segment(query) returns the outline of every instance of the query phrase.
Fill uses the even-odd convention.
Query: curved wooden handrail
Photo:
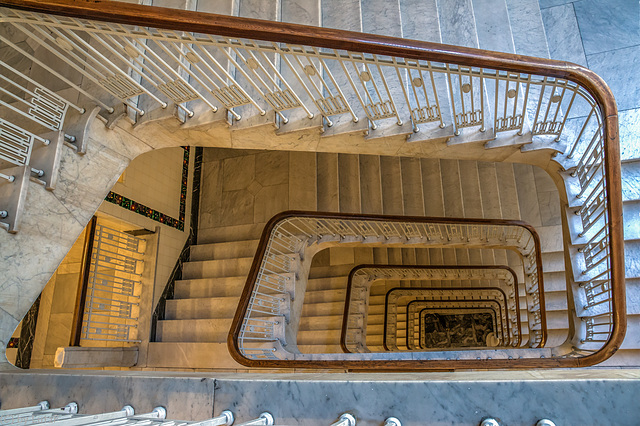
[[[614,354],[622,343],[626,330],[626,299],[624,277],[624,253],[620,151],[618,140],[618,112],[614,97],[604,80],[591,70],[574,63],[412,40],[347,31],[251,19],[101,0],[0,0],[0,6],[43,13],[135,25],[150,26],[165,29],[300,44],[416,59],[540,75],[565,79],[580,84],[593,98],[603,115],[605,184],[607,195],[608,230],[611,253],[611,300],[613,327],[609,340],[596,352],[577,358],[493,361],[495,368],[524,368],[545,366],[572,367],[590,366],[602,362]],[[487,362],[463,362],[460,368],[475,368],[470,365],[487,368]],[[332,363],[336,368],[359,368],[353,363]],[[366,368],[386,367],[384,362],[370,362]],[[244,360],[234,349],[234,344],[229,344],[234,358]],[[430,368],[445,368],[436,366],[437,362],[430,362]],[[262,361],[254,361],[250,365],[259,367]],[[277,365],[273,362],[269,362],[269,368]]]
[[[516,293],[519,284],[517,274],[510,267],[503,265],[390,265],[362,264],[352,268],[349,274],[347,284],[345,300],[345,305],[343,311],[343,319],[341,329],[340,345],[344,353],[351,353],[346,344],[346,337],[348,326],[348,318],[350,314],[350,301],[352,290],[353,278],[358,271],[369,268],[386,269],[417,269],[484,269],[489,270],[494,269],[507,270],[513,276]],[[541,324],[543,330],[542,334],[546,341],[547,334],[546,321]],[[546,318],[546,314],[542,311],[546,311],[544,304],[540,303],[541,318]],[[518,347],[521,343],[521,328],[519,320],[518,323]],[[520,305],[516,301],[516,306],[517,318],[520,319]]]
[[[483,310],[483,309],[492,311],[497,325],[497,315],[498,315],[494,309],[489,307],[483,308],[466,308],[444,307],[437,308],[424,308],[419,312],[418,316],[421,317],[423,312],[428,311],[436,310],[440,311],[455,310],[466,310],[464,309],[473,310]],[[411,350],[414,350],[409,345],[410,340],[408,332],[409,328],[409,317],[407,316],[406,326],[407,332],[406,341],[405,345]],[[422,335],[423,322],[419,319],[419,335]],[[411,308],[411,304],[418,303],[421,301],[414,301],[407,304],[407,308],[408,312]],[[423,346],[420,341],[420,349],[428,349]]]
[[[387,352],[390,350],[387,344],[387,333],[388,323],[387,319],[389,306],[389,296],[395,291],[401,290],[422,291],[422,290],[429,291],[436,290],[459,291],[467,291],[471,290],[476,291],[485,291],[489,290],[493,291],[497,291],[501,293],[505,308],[505,313],[506,323],[509,324],[509,313],[507,308],[508,298],[502,289],[494,287],[475,287],[471,288],[467,287],[449,287],[445,288],[435,287],[412,287],[408,288],[402,287],[395,287],[387,291],[385,298],[384,322],[383,333],[383,346]],[[502,315],[502,307],[500,307],[500,312]]]

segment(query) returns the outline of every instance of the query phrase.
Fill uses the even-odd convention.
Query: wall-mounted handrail
[[[541,103],[537,105],[532,135],[553,135],[560,139],[566,136],[563,132],[571,106],[578,97],[591,106],[587,119],[578,128],[578,137],[570,140],[566,150],[567,156],[555,159],[571,171],[577,182],[576,199],[569,201],[582,206],[589,203],[593,183],[603,182],[606,195],[604,225],[598,231],[604,230],[603,244],[608,245],[608,250],[592,252],[593,247],[588,247],[582,256],[589,257],[591,263],[583,268],[575,280],[588,286],[604,279],[610,283],[606,301],[610,328],[606,338],[597,340],[598,346],[586,355],[576,352],[575,356],[551,361],[517,361],[503,366],[549,365],[570,367],[594,365],[607,359],[620,347],[626,330],[621,181],[617,107],[611,91],[600,77],[588,69],[571,63],[390,37],[275,22],[264,21],[98,0],[93,1],[55,0],[1,0],[0,5],[10,8],[79,19],[91,19],[135,26],[147,26],[189,33],[211,34],[225,37],[257,39],[269,42],[313,46],[313,48],[342,49],[352,52],[362,52],[359,61],[368,61],[363,55],[376,55],[415,61],[426,61],[445,64],[445,72],[451,66],[456,68],[455,74],[471,81],[493,81],[497,89],[499,81],[512,81],[519,87],[529,88],[532,84],[541,90],[539,100],[549,103],[556,97],[569,106],[558,122],[560,104],[551,109],[551,118],[546,113],[538,122]],[[510,126],[503,126],[506,118],[496,116],[496,131],[512,130]],[[176,100],[177,106],[190,113],[183,104],[194,97],[190,95]],[[576,165],[571,162],[573,155],[582,151],[581,157]],[[588,128],[594,120],[597,128],[591,138]],[[132,110],[142,113],[136,104],[129,103]],[[547,96],[542,87],[554,87]],[[585,314],[584,318],[603,315],[599,313]],[[481,121],[473,124],[482,127],[487,123]],[[532,82],[532,76],[542,76],[536,82]],[[512,118],[517,122],[524,113]],[[377,118],[367,114],[372,123]],[[509,73],[521,74],[512,79]],[[456,118],[454,126],[462,127]],[[412,115],[415,124],[421,122]],[[566,177],[568,187],[571,179]]]

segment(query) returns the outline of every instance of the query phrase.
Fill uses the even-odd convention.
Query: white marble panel
[[[618,49],[595,54],[587,55],[588,67],[601,76],[613,91],[619,110],[624,110],[640,107],[640,76],[637,71],[640,66],[640,46],[633,46],[631,47]]]

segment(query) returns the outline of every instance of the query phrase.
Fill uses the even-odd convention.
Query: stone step
[[[628,279],[640,278],[640,240],[635,240],[631,241],[625,241],[624,247],[625,265],[625,277]]]
[[[232,318],[235,313],[239,301],[238,297],[219,297],[215,298],[200,298],[180,299],[166,300],[165,320],[171,320],[196,319],[211,319]]]
[[[633,161],[631,162],[626,162],[621,164],[622,178],[622,193],[623,201],[635,201],[640,200],[640,161]]]
[[[246,257],[253,257],[259,242],[259,240],[245,240],[230,242],[203,244],[194,245],[190,247],[190,261],[218,260],[223,259],[228,259]]]
[[[634,200],[632,201],[627,201],[623,203],[624,232],[624,236],[625,240],[636,240],[640,239],[640,200]]]
[[[482,213],[484,218],[491,218],[495,219],[502,218],[501,205],[499,194],[499,184],[496,165],[495,163],[483,162],[477,162],[477,171],[479,183],[480,197],[482,204]]]
[[[304,345],[298,345],[298,349],[303,353],[307,354],[314,353],[343,353],[342,347],[338,344],[306,344]]]
[[[333,289],[322,290],[306,291],[304,298],[304,303],[307,304],[323,303],[330,302],[328,303],[339,302],[344,303],[346,295],[346,290],[344,287],[340,289],[331,290]],[[342,281],[346,284],[346,280],[339,280]]]
[[[448,217],[464,217],[464,212],[459,164],[458,160],[442,159],[440,161],[440,165],[442,184],[444,199],[444,214]]]
[[[361,204],[360,183],[360,177],[359,156],[355,154],[338,154],[338,184],[339,208],[341,212],[348,213],[360,213]]]
[[[317,153],[317,206],[319,211],[324,212],[339,212],[339,183],[338,160],[338,154],[330,153]]]
[[[423,158],[421,161],[421,168],[423,191],[423,195],[425,206],[425,215],[432,217],[441,217],[445,215],[444,206],[443,185],[441,175],[441,167],[440,160],[431,158]],[[440,249],[430,249],[430,253],[434,250]]]
[[[183,265],[183,278],[187,279],[227,277],[246,276],[250,268],[254,257],[244,257],[242,258],[236,258],[215,260],[188,262]]]
[[[421,163],[419,158],[402,157],[400,161],[404,214],[412,216],[425,216],[424,196]]]
[[[627,329],[624,340],[620,348],[621,349],[640,349],[640,315],[632,314],[627,316]]]
[[[388,215],[404,215],[404,210],[400,158],[396,157],[381,156],[380,159],[380,174],[381,178],[383,214]]]
[[[305,304],[303,308],[303,317],[317,317],[321,316],[342,315],[344,311],[344,302],[325,302],[323,303]]]
[[[518,198],[514,169],[511,163],[500,162],[495,164],[496,170],[496,174],[498,185],[498,193],[500,201],[501,215],[502,219],[520,220],[521,218],[519,205],[516,201]]]
[[[485,202],[489,205],[495,203],[495,200],[483,200],[481,197],[479,177],[478,166],[478,162],[467,160],[459,160],[458,163],[461,189],[462,193],[462,201],[464,217],[469,218],[480,218],[484,217],[483,206]]]
[[[545,286],[545,307],[547,312],[554,311],[561,311],[566,312],[567,308],[567,296],[566,291],[551,292],[547,291]]]
[[[365,214],[383,214],[382,184],[380,161],[380,156],[370,155],[359,155],[359,164],[361,204],[361,212]]]
[[[564,252],[549,252],[542,254],[542,268],[544,273],[563,272],[565,271],[564,260]]]
[[[231,317],[222,319],[196,319],[174,320],[164,320],[158,321],[156,335],[158,340],[162,342],[226,342],[227,337],[232,321]]]
[[[183,280],[176,281],[174,295],[175,299],[201,298],[216,297],[240,296],[244,287],[246,280],[246,276],[238,276],[236,277],[208,278],[201,279]]]
[[[156,368],[187,369],[241,369],[246,368],[234,361],[228,351],[226,342],[215,343],[207,342],[192,342],[180,341],[178,342],[150,342],[148,347],[147,358],[147,367]]]
[[[543,24],[540,7],[538,0],[506,0],[508,14],[516,54],[525,55],[543,58],[550,58],[548,45],[545,33],[545,28]],[[562,60],[568,60],[565,56]]]
[[[203,244],[229,242],[233,242],[247,240],[254,240],[259,239],[265,224],[263,223],[255,223],[257,224],[240,225],[211,228],[200,228],[198,231],[198,244]]]
[[[300,331],[321,330],[341,330],[343,320],[341,315],[330,315],[326,316],[310,316],[302,317],[300,321],[299,329]]]
[[[298,332],[297,339],[298,344],[303,345],[316,345],[339,344],[340,334],[340,330],[324,329],[314,329],[312,330],[301,330]]]

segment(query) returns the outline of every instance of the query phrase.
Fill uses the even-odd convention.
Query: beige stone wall
[[[54,355],[58,347],[70,345],[71,331],[76,303],[76,297],[82,274],[82,260],[86,229],[80,235],[73,246],[45,287],[41,295],[36,331],[31,360],[31,368],[53,368]]]

